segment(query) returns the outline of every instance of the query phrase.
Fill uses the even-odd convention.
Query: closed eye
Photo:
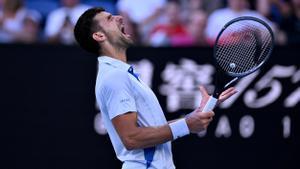
[[[111,20],[112,16],[110,13],[107,18],[107,20]]]

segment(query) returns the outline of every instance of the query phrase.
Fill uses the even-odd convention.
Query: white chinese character
[[[209,64],[198,65],[195,61],[188,59],[182,59],[179,61],[179,65],[172,63],[167,63],[165,70],[161,74],[164,84],[160,85],[160,94],[167,96],[167,111],[172,112],[182,109],[193,109],[200,105],[201,96],[198,88],[200,84],[205,86],[210,91],[214,88],[211,84],[213,80],[214,67]]]

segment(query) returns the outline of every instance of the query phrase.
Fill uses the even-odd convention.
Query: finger
[[[200,107],[203,108],[208,100],[210,96],[208,95],[207,91],[203,86],[199,86],[199,88],[201,95],[202,99],[201,100]]]
[[[230,90],[229,92],[220,96],[219,101],[220,102],[222,102],[226,100],[236,93],[238,92],[235,90]]]
[[[233,91],[235,91],[235,88],[233,87],[231,87],[227,89],[221,93],[221,96],[225,95]]]
[[[211,118],[205,120],[205,122],[206,124],[210,124],[213,119],[213,117],[209,117]]]
[[[231,91],[226,94],[225,94],[221,96],[220,95],[220,100],[223,101],[227,99],[236,93],[238,92],[234,90],[235,91]]]
[[[212,118],[214,115],[215,117],[215,115],[214,111],[211,111]]]
[[[236,92],[235,88],[232,88],[228,89],[221,93],[220,97],[218,98],[221,99],[228,98],[229,97],[235,93],[236,93]]]
[[[200,85],[202,86],[199,86],[199,89],[202,96],[203,97],[209,96],[206,89],[205,90],[204,86]]]
[[[200,114],[200,118],[204,119],[208,119],[214,116],[215,115],[213,111],[209,111],[211,112],[201,112]]]
[[[203,128],[206,129],[207,129],[210,123],[205,123],[204,125],[203,123]]]
[[[209,124],[210,123],[204,125],[205,130],[206,129],[208,128]]]
[[[211,117],[207,119],[207,122],[210,123],[213,119],[213,117]]]
[[[208,118],[210,119],[201,119],[201,124],[207,124],[212,123],[210,122],[214,119],[212,118]]]

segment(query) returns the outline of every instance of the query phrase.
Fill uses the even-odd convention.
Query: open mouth
[[[125,28],[123,25],[121,28],[121,32],[126,35]]]
[[[124,35],[129,37],[130,35],[126,33],[125,28],[125,26],[123,24],[120,29],[121,33]]]

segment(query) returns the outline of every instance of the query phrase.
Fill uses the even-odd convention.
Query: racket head
[[[274,46],[274,37],[273,32],[269,25],[260,19],[255,17],[247,16],[243,16],[234,19],[228,22],[222,29],[218,35],[214,45],[214,57],[215,63],[218,67],[218,69],[223,71],[228,75],[234,77],[243,77],[255,71],[261,67],[267,61],[271,54]]]

